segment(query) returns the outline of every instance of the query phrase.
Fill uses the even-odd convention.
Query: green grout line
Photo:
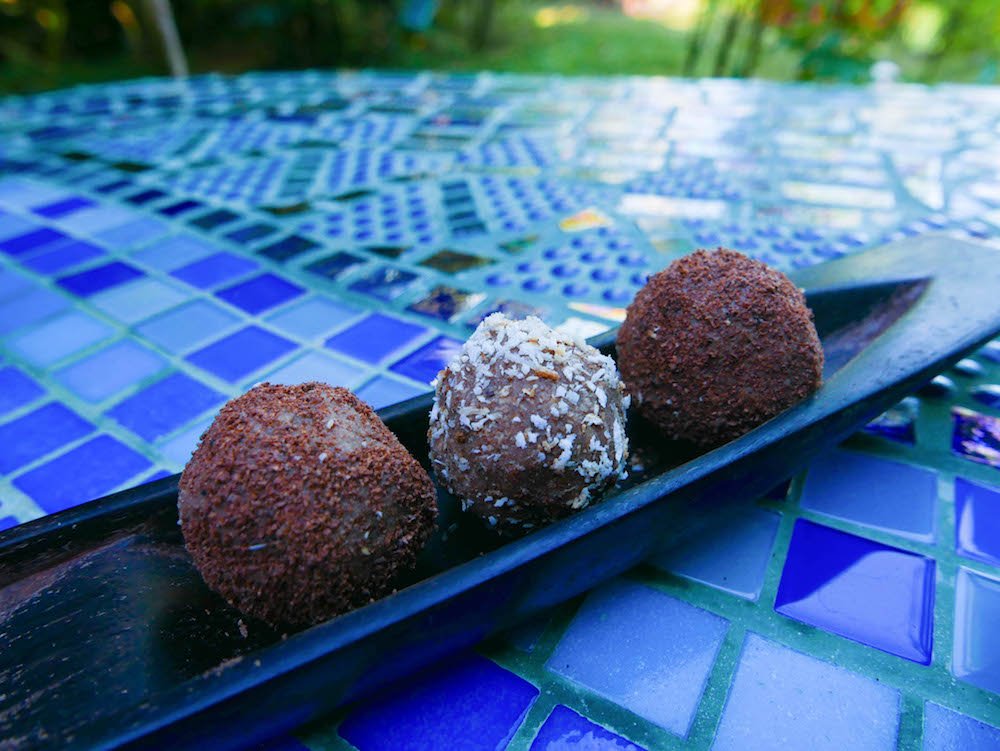
[[[688,736],[689,744],[695,748],[709,748],[714,738],[729,696],[730,687],[741,657],[746,631],[742,623],[732,620],[715,660]]]
[[[897,751],[921,751],[923,744],[923,701],[918,697],[906,694],[901,698],[900,713],[900,721],[897,738]]]

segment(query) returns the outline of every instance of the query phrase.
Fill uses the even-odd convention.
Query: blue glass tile
[[[85,208],[89,208],[97,205],[91,200],[83,197],[75,196],[36,207],[32,211],[40,216],[52,219],[60,218]]]
[[[237,243],[250,243],[268,236],[277,231],[275,227],[263,224],[253,224],[225,234],[225,238]]]
[[[57,281],[62,287],[75,294],[82,296],[89,296],[110,288],[133,280],[143,275],[141,271],[123,262],[116,261],[111,263],[61,278]]]
[[[987,406],[995,409],[1000,407],[1000,385],[994,384],[985,384],[975,388],[971,393],[972,398],[981,403]]]
[[[955,480],[955,511],[956,517],[955,528],[956,536],[955,543],[957,552],[965,557],[1000,566],[1000,490],[971,482],[960,477]]]
[[[267,317],[268,322],[279,329],[306,339],[312,339],[354,318],[362,312],[360,309],[354,308],[344,303],[315,295]]]
[[[19,255],[48,246],[58,241],[68,239],[66,234],[50,228],[41,228],[0,241],[0,251],[15,256]]]
[[[23,265],[41,274],[52,274],[105,254],[102,249],[92,244],[82,241],[75,240],[67,243],[62,243],[57,246],[24,260]]]
[[[164,207],[158,208],[157,211],[161,214],[168,217],[174,217],[193,210],[202,206],[200,202],[188,199],[177,202]]]
[[[350,289],[384,301],[391,301],[403,294],[413,281],[417,279],[417,275],[407,271],[390,267],[380,267],[370,274],[356,281],[350,285]]]
[[[392,353],[424,334],[428,329],[392,317],[376,313],[368,316],[349,328],[335,335],[326,341],[326,347],[370,363],[378,363]]]
[[[295,349],[296,345],[292,342],[256,326],[249,326],[201,349],[187,356],[187,360],[227,381],[234,383],[256,371],[268,363]]]
[[[188,298],[182,291],[156,279],[145,278],[139,281],[116,287],[91,298],[92,304],[113,318],[127,324],[133,324],[177,305]]]
[[[14,215],[3,213],[0,217],[0,240],[7,240],[14,237],[28,233],[31,229],[35,229],[39,226],[33,222]]]
[[[191,220],[189,224],[207,230],[211,230],[223,225],[228,224],[240,217],[237,213],[223,209],[216,209]]]
[[[132,254],[132,258],[146,266],[164,271],[170,271],[216,252],[218,248],[203,240],[193,235],[177,234],[160,240]]]
[[[441,335],[400,360],[392,366],[391,370],[421,383],[430,383],[461,349],[462,343],[458,340]]]
[[[190,350],[216,337],[233,326],[240,320],[237,316],[206,300],[196,300],[171,310],[138,326],[137,331],[149,340],[174,353],[178,353]]]
[[[0,267],[0,301],[5,302],[9,302],[22,295],[26,294],[31,290],[36,288],[33,282],[20,273]]]
[[[260,379],[273,383],[293,385],[312,381],[316,381],[334,386],[351,387],[359,382],[366,376],[365,372],[354,366],[322,353],[309,352]]]
[[[813,751],[841,751],[845,749],[864,749],[868,751],[895,751],[898,730],[900,697],[898,691],[840,667],[788,649],[752,633],[748,633],[713,746],[713,751],[741,751],[748,748],[778,751],[809,749]]]
[[[747,599],[756,600],[761,588],[779,522],[779,515],[752,507],[721,524],[716,524],[702,531],[696,536],[652,560],[653,566],[707,584]]]
[[[208,288],[230,279],[244,275],[258,268],[258,264],[248,259],[225,252],[221,252],[199,260],[173,271],[172,275],[196,287],[203,288]]]
[[[293,299],[304,293],[304,289],[273,274],[266,273],[259,276],[221,290],[216,293],[218,297],[251,314],[257,314]]]
[[[114,331],[111,327],[82,312],[73,310],[9,339],[9,347],[26,361],[39,367],[46,367],[64,358],[112,335]]]
[[[802,507],[828,516],[895,533],[907,538],[928,542],[933,541],[937,485],[936,475],[933,471],[865,455],[837,450],[829,453],[814,461],[807,473],[800,502]]]
[[[913,445],[916,439],[915,424],[919,409],[919,400],[914,397],[907,397],[886,411],[870,422],[863,428],[864,432],[890,439],[905,444]]]
[[[1000,468],[1000,418],[986,415],[955,406],[952,410],[953,422],[952,451],[969,460]]]
[[[952,672],[960,679],[994,693],[1000,693],[1000,642],[996,637],[997,625],[1000,621],[1000,580],[985,577],[965,569],[959,569],[955,593],[954,648],[952,659]]]
[[[112,205],[98,205],[91,208],[80,210],[73,215],[71,222],[74,232],[94,234],[119,226],[128,221],[135,218],[135,213],[128,208]]]
[[[923,751],[995,751],[1000,748],[1000,728],[985,724],[965,715],[945,708],[933,702],[926,702],[925,707],[923,733]]]
[[[358,396],[376,410],[422,394],[428,393],[429,389],[422,389],[387,376],[378,376],[356,390]]]
[[[68,308],[70,304],[62,296],[46,289],[37,289],[4,302],[0,300],[0,336],[20,328],[37,323]]]
[[[686,736],[717,653],[727,629],[726,620],[642,585],[620,580],[603,586],[589,594],[548,661],[547,668],[677,735]]]
[[[126,249],[140,244],[144,245],[168,233],[171,227],[167,224],[153,218],[140,218],[98,233],[94,236],[112,249]]]
[[[365,258],[345,252],[338,252],[305,266],[306,270],[328,279],[335,279],[348,270],[365,262]]]
[[[56,372],[55,378],[82,398],[94,402],[98,402],[124,391],[161,370],[167,363],[160,356],[131,340],[124,340],[112,344]]]
[[[209,409],[222,403],[226,397],[183,373],[174,373],[127,398],[108,411],[108,415],[146,441],[150,441],[175,430]]]
[[[55,513],[71,506],[103,496],[151,466],[150,461],[110,436],[101,435],[89,441],[15,479],[13,484],[29,496],[47,513]]]
[[[0,532],[18,525],[20,523],[16,517],[12,516],[5,516],[0,518]]]
[[[935,565],[933,560],[798,518],[795,525],[774,607],[778,613],[924,665],[931,664]]]
[[[535,687],[483,657],[472,654],[457,659],[430,673],[426,673],[388,693],[359,705],[341,724],[339,734],[360,751],[398,751],[402,749],[458,749],[493,751],[505,747],[539,692]]]
[[[297,235],[291,235],[265,247],[258,251],[259,254],[276,261],[283,262],[297,256],[301,255],[319,247],[319,243]]]
[[[572,751],[577,748],[581,751],[643,751],[642,748],[590,721],[563,705],[556,705],[538,732],[530,747],[530,751]]]
[[[49,403],[27,414],[0,426],[0,473],[7,473],[37,459],[58,447],[82,437],[91,432],[93,426],[60,403]]]
[[[160,451],[168,464],[175,471],[181,470],[190,458],[201,437],[211,424],[212,419],[205,419],[198,422],[164,442],[160,447]]]
[[[134,205],[140,206],[168,195],[163,191],[155,189],[147,189],[126,197],[123,200]]]
[[[32,401],[45,393],[44,389],[20,370],[12,366],[0,367],[0,416]]]

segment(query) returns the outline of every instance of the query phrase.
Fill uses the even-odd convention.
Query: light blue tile
[[[22,275],[11,270],[0,268],[0,303],[7,303],[28,292],[38,287],[31,280]]]
[[[360,315],[363,311],[343,303],[317,296],[308,298],[303,302],[270,316],[266,319],[277,328],[305,339],[312,339],[323,335],[344,323]]]
[[[221,249],[194,235],[180,234],[163,238],[140,250],[131,254],[131,258],[148,267],[164,271],[170,271],[219,251]]]
[[[149,340],[174,353],[179,353],[187,351],[216,338],[239,322],[236,316],[216,305],[204,300],[196,300],[167,311],[138,326],[137,331]]]
[[[160,449],[168,465],[172,471],[181,471],[197,446],[201,436],[212,423],[212,419],[206,419],[196,423],[172,438],[164,442]]]
[[[98,402],[118,393],[122,392],[166,367],[166,361],[157,354],[133,341],[123,339],[64,368],[55,374],[55,378],[81,397],[89,401]]]
[[[728,625],[725,620],[646,586],[619,580],[595,590],[588,596],[547,662],[547,668],[677,735],[686,736]]]
[[[119,251],[136,246],[144,246],[166,234],[170,228],[168,224],[148,217],[133,218],[125,223],[105,230],[96,234],[96,238],[111,249]]]
[[[813,751],[895,751],[898,730],[900,697],[898,691],[876,681],[773,643],[753,633],[748,633],[712,751],[741,751],[748,748],[779,751],[806,749]]]
[[[27,209],[37,204],[46,203],[54,201],[67,195],[63,189],[38,181],[14,177],[0,181],[0,196],[6,206]]]
[[[709,585],[748,599],[757,600],[763,581],[780,517],[776,514],[757,508],[750,508],[721,523],[701,531],[686,542],[652,559],[652,563],[659,568]]]
[[[69,308],[69,302],[61,295],[46,289],[37,288],[24,294],[20,294],[10,300],[4,301],[0,300],[0,337],[20,328],[35,324]]]
[[[313,381],[350,388],[365,378],[367,374],[365,370],[338,360],[333,357],[317,352],[308,352],[258,380],[290,385]]]
[[[90,235],[92,237],[105,231],[121,225],[136,218],[137,214],[133,211],[126,208],[114,205],[102,205],[76,212],[66,219],[66,225],[72,228],[77,233]]]
[[[387,376],[379,375],[372,379],[357,390],[357,395],[375,409],[379,409],[431,391],[428,387],[419,387],[412,383]]]
[[[1000,622],[1000,580],[978,574],[960,567],[956,581],[954,633],[954,648],[952,660],[952,669],[955,675],[962,680],[994,693],[1000,693],[1000,641],[996,638],[997,626]]]
[[[5,213],[0,219],[0,241],[23,234],[37,228],[40,225],[19,216]]]
[[[9,348],[26,361],[38,367],[46,367],[70,355],[111,336],[115,331],[110,326],[80,311],[70,311],[26,332],[17,335],[9,340]]]
[[[995,751],[1000,748],[1000,728],[980,722],[966,715],[945,708],[933,702],[927,702],[925,706],[923,747],[924,751]]]
[[[112,317],[126,324],[132,324],[151,317],[156,314],[176,306],[187,299],[187,295],[178,289],[156,279],[146,278],[115,287],[90,298],[91,303]]]

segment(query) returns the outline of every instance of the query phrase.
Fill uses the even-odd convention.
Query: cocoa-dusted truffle
[[[428,474],[366,404],[347,390],[317,383],[283,386],[264,383],[226,404],[204,435],[181,477],[178,506],[185,544],[206,583],[239,610],[275,625],[301,626],[319,622],[391,592],[398,573],[410,568],[434,528],[436,517],[435,491]]]
[[[624,473],[628,446],[625,431],[625,412],[629,402],[613,360],[590,346],[557,333],[534,316],[516,322],[497,312],[484,320],[448,366],[438,375],[429,429],[430,457],[438,478],[461,503],[503,533],[521,533],[584,508]]]
[[[720,248],[713,252],[701,250],[673,262],[667,269],[652,276],[630,306],[617,338],[618,364],[639,412],[672,439],[687,440],[704,447],[713,447],[740,436],[813,393],[822,384],[823,352],[803,293],[782,273],[734,251]]]

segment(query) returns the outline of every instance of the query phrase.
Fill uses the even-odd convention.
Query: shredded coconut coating
[[[435,398],[430,417],[429,438],[431,464],[441,483],[469,509],[503,533],[521,533],[586,507],[625,474],[629,448],[625,428],[629,398],[613,360],[592,347],[554,331],[535,316],[515,321],[498,312],[486,318],[435,381]]]

